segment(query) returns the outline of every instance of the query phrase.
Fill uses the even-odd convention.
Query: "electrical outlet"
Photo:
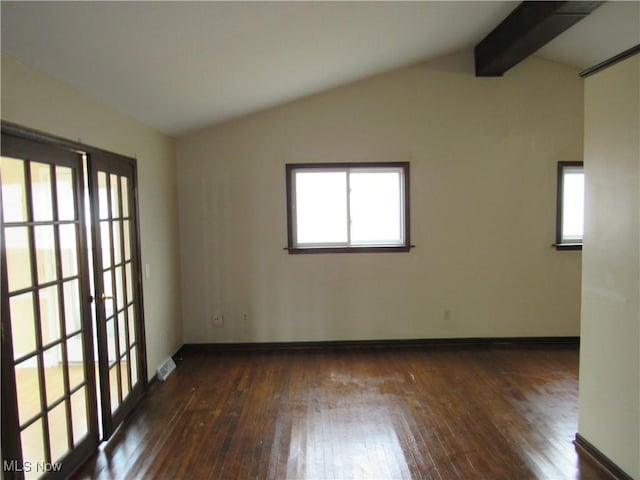
[[[246,311],[244,311],[242,315],[242,319],[244,323],[247,323],[249,319],[249,313]]]
[[[219,327],[224,325],[224,318],[222,313],[217,313],[215,314],[214,314],[211,320],[212,325],[215,327]]]
[[[451,310],[449,309],[445,309],[443,313],[443,317],[444,321],[450,321],[451,319]]]

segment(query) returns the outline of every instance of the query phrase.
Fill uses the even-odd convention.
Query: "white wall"
[[[177,195],[175,169],[175,147],[174,140],[106,107],[64,84],[3,54],[2,59],[2,119],[26,127],[128,156],[137,158],[142,262],[150,265],[151,277],[143,280],[148,364],[149,377],[155,374],[155,370],[162,360],[176,351],[182,345],[182,327],[180,319],[180,294],[177,225]]]
[[[586,177],[585,236],[583,255],[579,417],[579,433],[632,477],[640,480],[640,254],[639,218],[640,214],[640,55],[636,56],[586,79],[585,90],[585,173]]]
[[[570,336],[579,335],[580,281],[580,252],[558,252],[550,247],[555,235],[556,161],[582,159],[583,131],[583,85],[575,70],[537,58],[529,59],[502,78],[474,78],[467,54],[440,61],[395,71],[180,138],[177,143],[182,287],[185,342],[246,342],[424,338],[431,337]],[[345,162],[349,161],[410,161],[412,242],[417,246],[409,253],[318,255],[288,255],[286,250],[285,171],[286,162]],[[218,311],[225,316],[224,327],[213,327],[210,320]]]

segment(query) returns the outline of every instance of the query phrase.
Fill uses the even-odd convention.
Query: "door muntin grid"
[[[133,281],[134,261],[131,248],[131,212],[129,208],[129,182],[127,177],[99,171],[98,176],[100,224],[100,238],[102,253],[103,296],[101,296],[104,306],[110,387],[110,406],[112,413],[117,410],[137,382],[137,357],[135,353],[137,346],[137,338],[135,326],[135,302]]]
[[[3,364],[3,387],[14,386],[15,402],[16,444],[3,440],[3,451],[8,443],[7,453],[23,462],[53,463],[67,457],[85,443],[97,443],[94,378],[84,359],[91,355],[90,326],[86,319],[86,257],[84,257],[81,155],[16,139],[9,140],[3,135],[3,156],[0,162],[0,178],[2,185],[2,239],[3,281],[2,290],[3,334],[10,336],[10,342],[3,342]],[[10,375],[12,382],[4,382]]]
[[[136,245],[136,222],[132,167],[107,157],[93,156],[92,161],[91,176],[93,211],[96,222],[94,229],[94,244],[97,253],[94,257],[94,271],[98,273],[95,277],[98,316],[98,328],[101,333],[98,346],[99,353],[101,390],[108,393],[102,395],[103,435],[108,438],[119,422],[133,406],[142,393],[143,381],[141,373],[142,347],[139,313],[140,301],[138,283],[139,270]]]

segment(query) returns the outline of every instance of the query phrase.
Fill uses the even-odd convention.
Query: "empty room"
[[[640,1],[579,2],[438,1],[251,1],[1,2],[1,155],[0,159],[1,421],[2,479],[416,479],[640,479]]]

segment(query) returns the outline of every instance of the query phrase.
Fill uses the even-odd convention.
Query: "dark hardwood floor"
[[[76,478],[121,479],[412,479],[595,479],[607,477],[577,455],[572,441],[577,429],[578,347],[556,346],[479,346],[380,348],[186,353],[178,362],[178,368],[165,383],[157,383],[115,435],[82,470]]]

